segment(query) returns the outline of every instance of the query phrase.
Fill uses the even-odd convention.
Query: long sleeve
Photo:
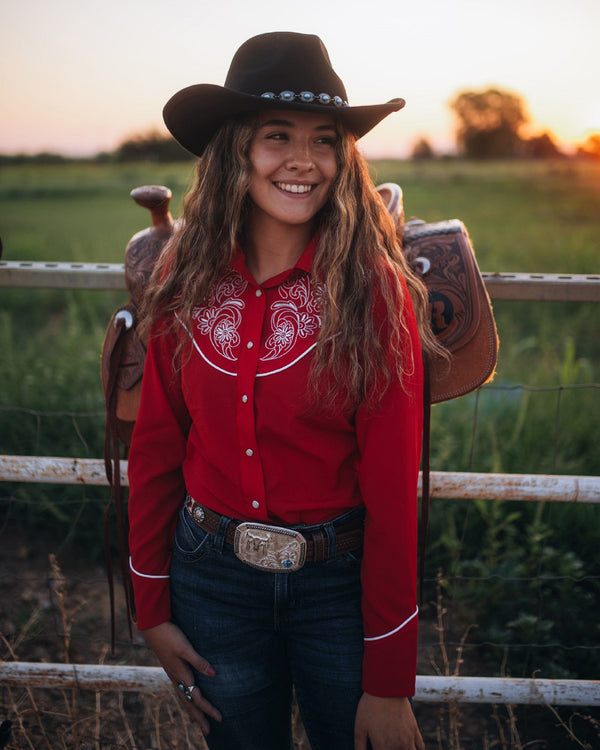
[[[378,696],[413,696],[415,686],[418,612],[416,598],[417,510],[417,486],[422,437],[423,381],[420,345],[412,308],[408,302],[403,309],[407,332],[404,343],[404,353],[408,371],[403,383],[392,383],[375,411],[361,406],[357,415],[357,436],[360,454],[359,483],[366,510],[364,551],[362,571],[362,601],[365,642],[363,666],[363,687],[365,691]]]
[[[164,323],[151,333],[145,365],[140,407],[132,441],[128,470],[130,487],[129,508],[131,567],[139,629],[144,630],[170,619],[169,571],[172,543],[177,517],[185,492],[182,470],[190,421],[181,390],[180,373],[174,370],[172,360],[176,345],[175,335],[166,332]]]

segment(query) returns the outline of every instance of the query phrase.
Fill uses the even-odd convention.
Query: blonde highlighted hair
[[[316,218],[320,233],[312,270],[313,282],[321,287],[322,323],[315,351],[312,380],[320,402],[329,405],[336,403],[351,409],[368,397],[377,400],[393,379],[401,380],[415,365],[402,344],[405,339],[404,307],[407,302],[400,277],[404,278],[413,304],[423,349],[427,352],[438,352],[439,348],[431,332],[426,291],[420,279],[413,273],[402,252],[393,221],[376,190],[364,159],[356,147],[355,139],[338,125],[339,136],[336,143],[338,170],[332,184],[329,200]],[[194,308],[207,303],[210,293],[226,272],[241,242],[243,248],[245,221],[251,207],[248,189],[252,166],[249,156],[250,146],[257,128],[257,117],[226,123],[211,141],[198,162],[194,186],[185,198],[183,214],[157,263],[146,294],[143,318],[147,330],[158,317],[176,312],[179,319],[190,328]],[[375,297],[383,301],[383,308],[375,315]]]

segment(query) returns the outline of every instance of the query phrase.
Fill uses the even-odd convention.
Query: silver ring
[[[184,682],[179,682],[177,685],[177,689],[182,693],[184,697],[188,702],[192,702],[193,698],[192,693],[197,686],[194,684],[190,686],[186,686]]]

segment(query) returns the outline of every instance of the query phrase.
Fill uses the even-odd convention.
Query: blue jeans
[[[307,563],[295,572],[269,572],[255,569],[240,561],[225,540],[228,519],[223,519],[214,537],[198,527],[183,508],[178,521],[171,567],[172,620],[184,631],[196,650],[212,664],[218,674],[212,679],[196,672],[196,682],[208,700],[222,712],[223,723],[212,722],[208,743],[211,750],[287,750],[292,747],[290,712],[293,689],[312,750],[352,750],[354,721],[361,690],[363,635],[360,601],[360,552],[348,553],[321,563]],[[335,521],[347,522],[350,513]]]

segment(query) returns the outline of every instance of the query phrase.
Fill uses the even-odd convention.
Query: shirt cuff
[[[135,609],[137,615],[136,622],[138,630],[145,630],[156,626],[170,620],[171,615],[170,602],[170,577],[166,575],[155,575],[143,574],[135,569],[130,560],[130,565],[134,595]]]
[[[380,697],[403,697],[415,695],[416,665],[418,630],[418,609],[396,628],[380,636],[365,638],[364,643],[363,668],[363,690],[372,695]]]

